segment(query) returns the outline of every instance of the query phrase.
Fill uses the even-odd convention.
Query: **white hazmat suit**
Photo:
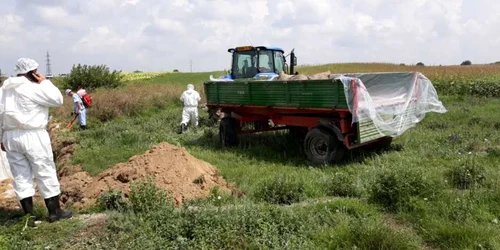
[[[183,108],[181,125],[187,126],[187,124],[191,121],[196,126],[198,126],[198,103],[201,99],[201,98],[198,92],[194,90],[194,86],[192,84],[188,84],[187,86],[187,90],[184,91],[180,98],[180,99],[183,103]]]
[[[60,91],[47,79],[38,84],[32,82],[22,75],[18,77],[11,77],[5,80],[0,90],[0,139],[4,146],[14,180],[14,188],[17,198],[21,200],[34,195],[35,191],[32,180],[35,176],[41,195],[46,199],[60,195],[60,187],[56,172],[49,134],[46,129],[49,117],[49,107],[60,107],[63,103],[63,97]],[[31,70],[36,69],[38,65],[34,60],[21,58],[16,67],[16,74],[24,74]]]

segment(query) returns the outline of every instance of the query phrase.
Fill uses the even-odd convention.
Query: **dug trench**
[[[238,189],[233,183],[229,183],[220,176],[216,168],[207,162],[198,159],[189,154],[185,148],[174,146],[165,142],[155,145],[143,154],[133,156],[126,162],[118,163],[113,167],[104,171],[96,176],[91,176],[86,172],[82,170],[81,166],[69,164],[76,145],[76,139],[64,137],[58,124],[49,124],[48,129],[51,138],[55,161],[58,168],[58,175],[61,186],[61,203],[65,206],[70,206],[76,210],[89,208],[95,205],[100,195],[110,191],[120,191],[123,198],[127,199],[132,185],[136,181],[149,179],[153,180],[157,188],[164,190],[173,198],[177,206],[182,205],[185,201],[193,199],[202,199],[208,197],[212,189],[216,187],[223,193],[239,196],[244,196],[243,192]],[[7,209],[20,209],[16,198],[12,196],[0,198],[0,206]],[[43,207],[43,200],[37,190],[34,202]],[[3,186],[9,185],[11,181],[3,181]]]

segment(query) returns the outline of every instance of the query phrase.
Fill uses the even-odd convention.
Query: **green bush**
[[[370,195],[370,201],[384,206],[388,211],[395,212],[401,211],[410,201],[412,197],[417,196],[425,199],[429,199],[435,196],[436,194],[441,188],[438,183],[423,176],[422,173],[417,170],[400,169],[398,170],[391,170],[385,171],[380,174],[372,187]]]
[[[5,78],[1,69],[0,70],[0,84],[2,84],[5,79],[6,81],[6,76]]]
[[[331,196],[352,197],[361,197],[361,189],[356,186],[354,177],[346,173],[342,172],[338,172],[327,182],[326,187],[326,193]]]
[[[129,199],[131,206],[132,210],[136,213],[151,213],[156,211],[165,210],[173,210],[173,201],[169,195],[164,191],[157,188],[152,180],[148,178],[146,181],[139,181],[135,182],[131,185],[131,189]]]
[[[255,193],[254,192],[254,197],[258,200],[264,201],[273,204],[290,204],[298,202],[304,199],[304,183],[293,178],[288,176],[281,175],[271,179],[267,179],[260,183]]]
[[[471,78],[470,79],[464,78],[458,78],[456,79],[452,78],[448,79],[434,80],[433,84],[436,89],[438,93],[441,93],[449,95],[451,94],[465,96],[495,97],[500,97],[500,85],[499,76],[493,76],[489,77],[481,78],[477,79]]]
[[[344,247],[364,249],[417,249],[418,245],[415,239],[404,233],[395,231],[389,228],[381,222],[376,222],[364,219],[353,219],[349,225],[349,235],[342,244],[346,244]]]
[[[103,65],[74,65],[69,75],[63,79],[64,83],[63,86],[66,88],[70,88],[76,91],[79,87],[83,87],[87,90],[94,90],[101,87],[108,88],[115,88],[121,86],[123,77],[119,71],[113,70],[112,73],[107,66]]]
[[[426,229],[421,233],[428,239],[426,240],[432,248],[434,245],[437,249],[442,249],[499,249],[500,242],[498,240],[498,232],[491,227],[485,226],[484,224],[456,222],[449,222],[437,219],[426,221],[426,225],[422,226]]]
[[[122,211],[127,209],[127,203],[123,200],[122,195],[120,191],[112,191],[101,194],[97,200],[97,204],[100,210],[115,210]]]
[[[459,65],[463,66],[467,66],[472,65],[472,62],[469,60],[465,60],[467,61],[464,61]]]
[[[476,164],[472,160],[467,162],[463,165],[457,166],[448,171],[447,176],[450,183],[455,187],[461,189],[468,189],[481,186],[484,183],[486,174],[484,167]]]
[[[281,207],[266,205],[262,206],[244,205],[240,207],[229,207],[222,209],[216,209],[208,207],[184,208],[179,211],[171,212],[159,211],[154,213],[139,223],[143,227],[152,228],[161,239],[169,245],[168,249],[282,249],[286,248],[297,249],[311,249],[311,241],[307,238],[310,228],[304,222],[306,215]]]

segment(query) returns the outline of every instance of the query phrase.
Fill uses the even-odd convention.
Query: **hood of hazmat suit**
[[[188,107],[196,107],[198,106],[198,102],[202,99],[201,98],[198,92],[194,90],[194,86],[192,84],[188,84],[186,92],[185,90],[179,99],[183,102],[185,108]]]

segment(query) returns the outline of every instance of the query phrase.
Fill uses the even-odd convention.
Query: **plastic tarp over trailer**
[[[352,124],[356,123],[358,127],[358,142],[362,143],[377,139],[386,136],[395,137],[400,135],[420,121],[424,118],[426,113],[430,112],[445,113],[446,109],[438,98],[437,92],[429,79],[419,72],[391,72],[387,73],[359,73],[336,75],[330,75],[330,79],[340,79],[343,84],[348,107],[352,114]]]

